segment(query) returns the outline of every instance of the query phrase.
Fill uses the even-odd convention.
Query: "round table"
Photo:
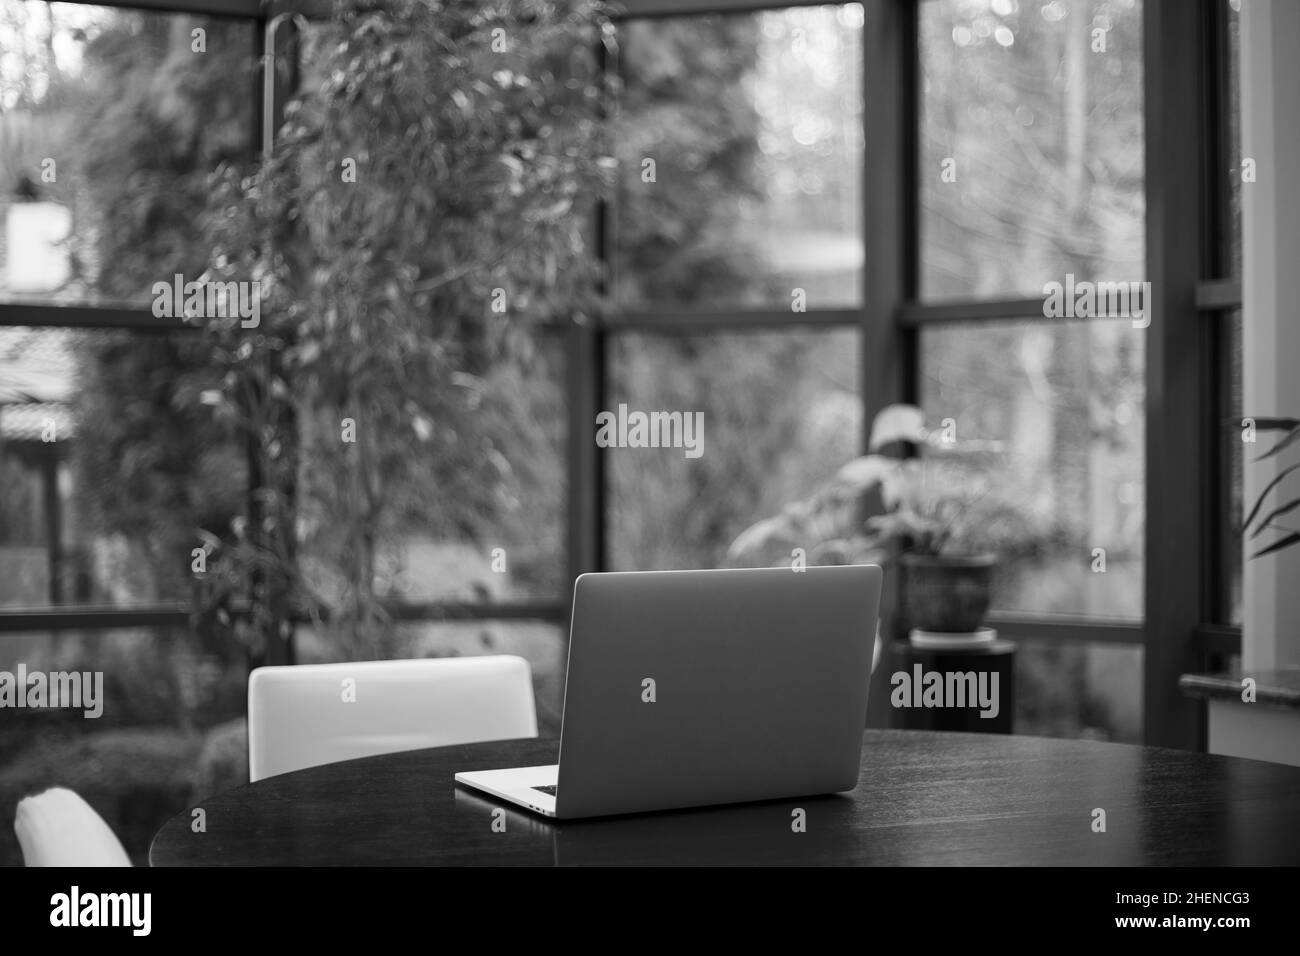
[[[1300,768],[1190,752],[1087,741],[999,735],[892,730],[864,733],[860,785],[849,794],[590,820],[551,821],[459,788],[452,779],[456,771],[554,763],[559,749],[556,740],[518,740],[406,752],[348,761],[277,776],[211,796],[168,821],[156,835],[149,854],[152,865],[550,865],[554,864],[1105,865],[1300,865]],[[804,832],[791,825],[802,809]],[[1098,831],[1099,809],[1105,811],[1105,831]],[[204,810],[199,829],[193,809]]]

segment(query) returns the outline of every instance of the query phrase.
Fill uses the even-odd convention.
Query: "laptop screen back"
[[[856,787],[881,584],[879,566],[586,574],[576,581],[558,777],[557,816],[573,817],[756,800],[849,790]]]

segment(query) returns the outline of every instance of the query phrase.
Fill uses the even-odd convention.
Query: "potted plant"
[[[1300,462],[1283,469],[1264,487],[1244,521],[1241,530],[1243,535],[1249,534],[1248,540],[1255,541],[1266,531],[1276,532],[1277,536],[1271,542],[1249,555],[1252,559],[1283,550],[1300,542],[1300,528],[1279,523],[1278,519],[1300,508],[1300,497],[1276,504],[1265,514],[1261,515],[1269,496],[1280,489],[1285,479],[1300,469]],[[1255,418],[1244,420],[1243,424],[1252,436],[1258,431],[1286,431],[1285,435],[1269,450],[1254,460],[1261,461],[1279,454],[1300,441],[1300,418]]]
[[[998,442],[957,441],[950,428],[927,429],[923,410],[911,405],[891,405],[881,410],[874,419],[867,454],[845,464],[830,481],[807,499],[789,504],[779,514],[759,521],[736,538],[728,554],[733,562],[751,561],[780,547],[792,549],[809,564],[874,563],[898,569],[900,629],[964,633],[977,631],[988,609],[997,557],[992,526],[1013,515],[1010,505],[997,499],[987,463],[1001,449]],[[864,506],[876,505],[880,513],[861,519]]]

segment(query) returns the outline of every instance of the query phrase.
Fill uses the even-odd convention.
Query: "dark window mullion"
[[[1194,636],[1198,649],[1204,655],[1216,657],[1221,659],[1241,654],[1242,646],[1242,630],[1240,626],[1232,625],[1213,625],[1208,624],[1197,627]]]
[[[1239,175],[1238,158],[1231,155],[1230,103],[1228,9],[1223,0],[1208,0],[1201,6],[1203,36],[1202,147],[1204,177],[1200,200],[1202,204],[1202,280],[1196,287],[1196,306],[1201,312],[1205,345],[1207,414],[1204,424],[1207,455],[1202,572],[1207,603],[1204,613],[1208,621],[1223,622],[1229,618],[1231,597],[1229,591],[1233,548],[1241,548],[1229,512],[1229,491],[1232,485],[1232,457],[1226,444],[1238,434],[1224,426],[1230,412],[1231,352],[1229,323],[1234,310],[1240,309],[1242,299],[1241,278],[1232,276],[1231,232],[1233,228],[1231,175]]]
[[[158,13],[172,13],[193,14],[233,19],[258,19],[262,16],[261,0],[128,0],[121,2],[114,0],[62,0],[69,3],[116,8],[135,9]]]
[[[708,310],[633,312],[613,313],[601,321],[602,326],[612,331],[631,332],[709,333],[718,331],[751,329],[774,330],[811,326],[832,327],[854,327],[862,323],[862,308],[842,308],[838,309],[812,309],[804,313],[778,309],[764,310],[726,309]]]
[[[405,621],[508,620],[512,621],[531,620],[564,621],[570,607],[565,599],[556,598],[486,603],[466,602],[431,602],[419,604],[398,604],[385,607],[393,620]]]
[[[699,16],[715,14],[731,14],[760,12],[766,10],[779,10],[793,7],[826,5],[827,0],[621,0],[613,14],[616,19],[653,19],[683,16]],[[830,5],[842,6],[843,2]]]
[[[1200,741],[1199,709],[1179,692],[1179,676],[1196,669],[1198,659],[1192,631],[1203,620],[1206,529],[1205,471],[1211,450],[1205,447],[1207,419],[1204,326],[1187,335],[1188,322],[1199,322],[1194,297],[1201,273],[1204,187],[1207,176],[1202,141],[1203,106],[1199,81],[1204,69],[1204,0],[1193,6],[1172,0],[1146,0],[1143,6],[1144,81],[1146,121],[1146,276],[1156,290],[1145,352],[1147,421],[1145,431],[1146,488],[1144,617],[1146,634],[1143,693],[1144,743],[1193,750]]]
[[[860,342],[858,370],[862,410],[861,448],[866,448],[874,415],[890,403],[917,401],[918,332],[900,320],[903,304],[916,297],[919,254],[918,142],[920,130],[919,93],[918,8],[915,2],[865,4],[864,8],[863,43],[863,125],[865,142],[878,144],[864,151],[862,175],[864,248],[863,299],[859,313]],[[867,719],[868,727],[891,727],[895,718],[889,706],[888,666],[880,666],[873,675]],[[880,609],[880,632],[890,658],[896,623],[896,575],[888,575]]]
[[[0,327],[69,328],[96,329],[123,329],[144,333],[194,332],[199,326],[168,317],[158,318],[145,306],[58,305],[14,302],[0,303]]]
[[[259,0],[265,4],[264,17],[268,20],[285,13],[301,15],[309,21],[321,21],[328,20],[333,16],[334,0]]]
[[[57,608],[0,608],[0,642],[5,634],[17,632],[79,630],[105,630],[140,627],[186,627],[190,621],[190,611],[184,604],[168,603],[125,607],[88,605]]]
[[[1197,283],[1195,294],[1195,307],[1201,312],[1220,312],[1240,308],[1242,303],[1242,290],[1240,280],[1234,278],[1203,280]]]
[[[1201,4],[1203,20],[1202,126],[1203,188],[1202,278],[1209,280],[1231,279],[1231,252],[1230,245],[1232,225],[1230,174],[1237,161],[1231,155],[1230,113],[1228,68],[1228,10],[1223,0]]]
[[[1058,322],[1062,320],[1044,316],[1044,297],[1035,298],[971,299],[947,302],[922,302],[911,300],[904,303],[899,310],[897,320],[902,326],[912,328],[935,322],[992,321],[1010,319],[1025,319]]]
[[[608,524],[606,520],[607,484],[605,461],[594,441],[595,419],[606,403],[608,350],[602,315],[571,318],[566,332],[567,432],[566,481],[567,567],[569,586],[583,573],[604,571],[609,551]],[[596,205],[592,219],[593,247],[600,270],[600,292],[607,298],[611,290],[609,278],[614,264],[615,211],[604,197]],[[622,68],[605,42],[598,39],[595,52],[602,82]],[[601,100],[600,119],[607,121],[618,105]]]
[[[87,605],[43,608],[7,608],[0,611],[0,642],[7,633],[42,631],[95,630],[100,631],[144,627],[186,628],[191,624],[192,609],[183,602],[132,606]],[[440,601],[415,604],[387,604],[384,608],[394,621],[536,620],[545,621],[563,621],[568,611],[567,598],[556,597],[491,603]],[[307,615],[294,615],[294,623],[310,623],[316,620]]]
[[[1143,624],[1135,621],[1109,621],[1101,618],[999,612],[995,610],[988,614],[987,624],[997,630],[999,637],[1057,642],[1122,644],[1141,646],[1145,640]]]

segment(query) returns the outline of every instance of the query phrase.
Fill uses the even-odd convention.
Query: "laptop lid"
[[[558,817],[590,816],[757,800],[849,790],[857,783],[882,574],[877,566],[827,567],[583,574],[575,586],[561,742],[556,811]]]

